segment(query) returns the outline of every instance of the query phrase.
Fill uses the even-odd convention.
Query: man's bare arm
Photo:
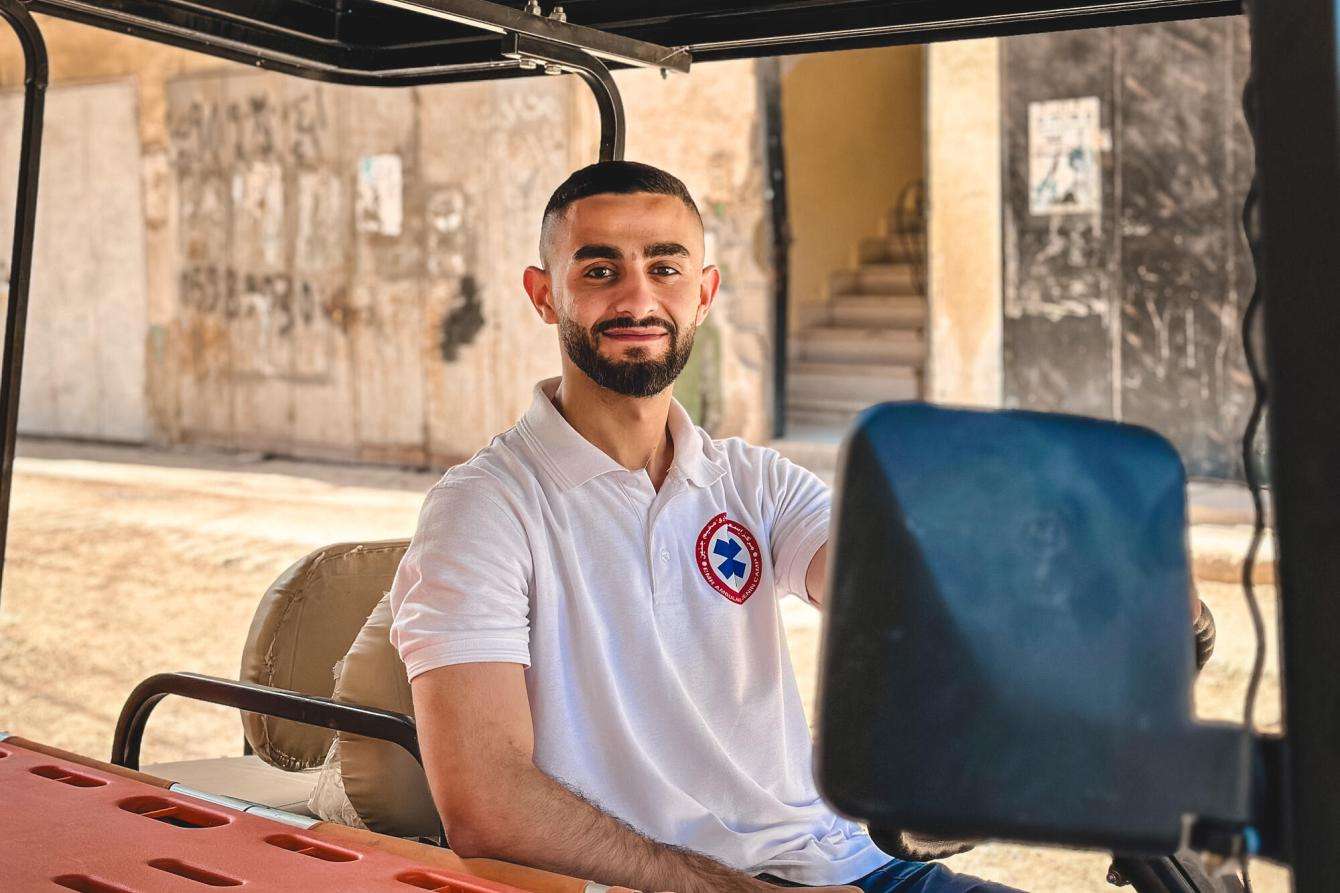
[[[412,686],[419,739],[430,786],[453,851],[464,857],[492,857],[599,881],[652,891],[747,893],[777,888],[693,852],[655,842],[602,811],[539,770],[533,763],[533,731],[522,666],[508,663],[481,663],[446,667],[418,676]]]
[[[806,570],[805,581],[808,599],[815,605],[822,608],[827,594],[827,575],[828,543],[823,543],[812,558]]]

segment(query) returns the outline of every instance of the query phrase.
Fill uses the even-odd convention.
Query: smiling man
[[[777,599],[791,593],[823,606],[830,494],[820,480],[771,451],[735,439],[715,440],[693,424],[670,392],[717,293],[721,274],[704,263],[704,231],[696,206],[681,181],[658,169],[630,162],[605,162],[574,173],[551,197],[541,225],[541,266],[525,270],[524,286],[540,319],[559,328],[562,377],[540,382],[526,415],[468,462],[451,469],[430,493],[392,590],[393,638],[410,674],[425,768],[452,847],[462,855],[495,857],[639,889],[699,893],[852,884],[866,891],[998,891],[1006,888],[951,873],[942,866],[889,859],[858,825],[831,813],[812,783],[810,738],[782,627]]]

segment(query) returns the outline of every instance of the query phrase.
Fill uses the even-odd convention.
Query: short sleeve
[[[831,498],[828,486],[812,472],[794,463],[772,450],[765,453],[765,495],[769,500],[772,519],[770,541],[776,585],[780,594],[797,596],[808,601],[805,577],[810,562],[818,550],[828,540]]]
[[[406,667],[409,679],[441,666],[481,662],[512,662],[529,666],[529,582],[531,578],[530,551],[520,520],[493,491],[486,479],[441,482],[427,495],[415,534],[395,575],[390,598],[394,618],[389,636]]]

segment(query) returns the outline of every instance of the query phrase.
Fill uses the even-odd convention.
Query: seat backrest
[[[318,696],[330,697],[334,692],[333,666],[345,655],[374,607],[391,586],[395,571],[409,543],[406,539],[375,542],[337,544],[318,549],[293,564],[268,588],[253,618],[242,656],[239,679]],[[256,754],[272,765],[289,771],[321,766],[335,734],[327,729],[245,712],[241,715],[246,737]]]
[[[423,770],[411,755],[395,744],[351,734],[339,733],[339,769],[345,794],[360,819],[371,830],[399,837],[436,836],[439,832],[439,821]],[[342,663],[334,691],[336,700],[413,715],[411,689],[405,668],[388,637],[392,618],[388,595],[375,606]]]

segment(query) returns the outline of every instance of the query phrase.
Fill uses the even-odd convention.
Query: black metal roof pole
[[[45,45],[40,30],[24,5],[16,0],[0,0],[0,14],[12,27],[23,49],[25,62],[25,99],[22,129],[3,357],[0,361],[0,447],[0,584],[3,580],[22,369],[33,240],[34,236],[44,101],[48,78],[48,63]]]
[[[562,18],[546,17],[485,0],[370,0],[377,4],[396,7],[465,25],[506,35],[514,34],[568,47],[614,62],[637,67],[659,68],[687,74],[692,56],[683,48],[667,47],[571,23]]]
[[[1340,339],[1340,62],[1340,10],[1334,0],[1292,0],[1270,3],[1255,0],[1248,4],[1252,20],[1263,238],[1261,276],[1269,399],[1269,439],[1279,567],[1282,674],[1287,751],[1286,784],[1287,847],[1297,892],[1310,893],[1333,890],[1340,875],[1340,792],[1340,651],[1335,642],[1340,624],[1340,376],[1335,365]]]

